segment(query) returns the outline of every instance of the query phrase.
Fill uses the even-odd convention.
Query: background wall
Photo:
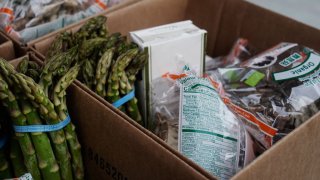
[[[293,19],[297,20],[306,24],[314,27],[320,29],[320,0],[305,0],[307,1],[299,0],[246,0],[248,1],[276,12],[283,15],[287,16]]]

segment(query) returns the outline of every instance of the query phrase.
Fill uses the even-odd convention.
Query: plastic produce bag
[[[256,54],[256,52],[255,48],[251,45],[247,39],[243,38],[239,38],[234,44],[231,50],[227,56],[216,57],[214,58],[209,58],[206,62],[206,73],[212,73],[213,70],[214,72],[217,68],[226,67],[231,67],[235,66],[244,61],[252,57]]]
[[[233,113],[228,108],[220,98],[218,91],[207,78],[200,78],[196,77],[191,74],[184,74],[176,75],[168,74],[163,77],[157,79],[153,84],[154,92],[153,112],[156,123],[155,133],[172,147],[204,168],[216,176],[222,179],[228,179],[231,177],[245,165],[254,159],[251,140],[241,123]]]
[[[107,7],[109,0],[20,0],[0,0],[0,28],[7,32],[12,37],[25,43],[32,40],[51,32],[64,27],[70,24],[78,21],[82,19],[98,13],[104,11]],[[113,5],[119,2],[112,2]]]
[[[220,68],[218,71],[226,94],[235,105],[242,108],[242,112],[238,111],[238,114],[242,116],[245,120],[246,128],[265,148],[269,148],[273,144],[307,120],[319,111],[320,103],[320,57],[317,52],[309,48],[297,44],[287,43],[282,43],[242,63],[238,66],[234,68]]]

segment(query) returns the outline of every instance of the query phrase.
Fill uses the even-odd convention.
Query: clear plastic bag
[[[216,57],[212,59],[209,58],[206,62],[206,73],[210,73],[218,68],[225,67],[231,67],[235,66],[248,59],[252,57],[256,54],[256,52],[255,48],[251,45],[247,39],[243,38],[239,38],[234,44],[231,50],[228,55],[219,57]]]
[[[218,91],[212,85],[208,78],[197,78],[191,74],[180,74],[178,75],[168,75],[154,80],[153,89],[153,101],[152,105],[154,118],[156,126],[154,133],[165,141],[168,145],[177,150],[216,176],[222,179],[228,179],[255,158],[250,136],[245,130],[238,118],[232,113],[220,98]]]
[[[20,1],[16,0],[0,0],[0,28],[5,31],[14,38],[20,41],[25,43],[32,40],[51,32],[64,27],[70,24],[78,21],[85,18],[103,11],[106,9],[109,1],[107,0],[37,0],[24,0]]]
[[[218,76],[220,76],[225,91],[233,103],[251,114],[250,116],[243,116],[247,129],[265,148],[269,148],[273,144],[307,120],[319,111],[320,103],[320,71],[319,67],[320,63],[320,56],[314,50],[297,44],[287,43],[282,43],[250,59],[233,68],[222,68],[218,69]]]

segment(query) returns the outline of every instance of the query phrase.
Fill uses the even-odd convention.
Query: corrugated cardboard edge
[[[11,41],[7,35],[1,32],[0,33],[0,38],[4,41],[1,45],[0,43],[0,57],[1,57],[7,60],[11,60],[15,58],[15,54],[14,45],[12,41]]]
[[[50,33],[46,35],[31,41],[27,43],[27,46],[30,47],[37,43],[42,41],[50,37],[55,36],[60,33],[65,31],[68,29],[73,29],[77,27],[78,27],[83,24],[89,19],[93,17],[95,17],[101,15],[105,15],[120,9],[124,7],[129,6],[138,2],[143,1],[141,0],[127,0],[121,3],[111,7],[105,11],[102,12],[92,16],[85,18],[78,22],[67,26],[63,28]]]

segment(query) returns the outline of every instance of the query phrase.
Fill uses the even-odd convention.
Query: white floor
[[[246,0],[248,1],[276,12],[280,14],[282,14],[291,18],[309,25],[314,27],[320,29],[320,0]]]

